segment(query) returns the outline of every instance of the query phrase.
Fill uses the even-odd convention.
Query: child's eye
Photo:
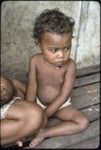
[[[72,48],[71,47],[67,47],[63,50],[68,51]]]
[[[54,49],[49,49],[49,52],[50,50],[53,54],[54,53],[59,50],[56,48],[52,48]]]

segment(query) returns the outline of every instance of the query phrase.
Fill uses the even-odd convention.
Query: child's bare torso
[[[43,56],[40,54],[39,54],[35,57],[37,57],[36,69],[37,75],[36,74],[37,80],[37,96],[44,105],[48,105],[49,104],[60,94],[62,86],[64,82],[64,79],[66,71],[68,67],[68,62],[65,62],[61,68],[57,69],[55,68],[57,67],[51,66],[51,67],[47,65],[44,61]]]

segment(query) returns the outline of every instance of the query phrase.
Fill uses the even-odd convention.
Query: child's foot
[[[30,148],[34,148],[40,144],[41,142],[42,144],[42,142],[45,138],[44,134],[44,130],[42,128],[35,136],[35,137],[31,142],[29,146]]]
[[[21,141],[17,141],[16,144],[20,147],[24,146],[23,145],[23,142]]]

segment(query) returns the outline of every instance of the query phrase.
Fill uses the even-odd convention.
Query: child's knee
[[[34,119],[34,123],[36,121],[40,126],[40,123],[42,123],[44,116],[43,110],[38,104],[35,108],[34,106],[34,110],[32,110],[32,116],[36,117]]]
[[[84,117],[80,120],[79,124],[81,131],[83,131],[87,129],[89,125],[89,120],[85,117]]]
[[[43,110],[40,106],[36,105],[37,106],[32,105],[34,106],[29,106],[29,108],[27,104],[28,109],[27,107],[27,112],[25,112],[29,115],[28,116],[27,120],[28,118],[27,123],[29,119],[29,125],[31,125],[37,130],[41,127],[44,115]]]

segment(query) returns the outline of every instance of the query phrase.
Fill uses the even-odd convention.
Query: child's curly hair
[[[1,105],[5,104],[11,100],[12,100],[13,96],[17,95],[16,94],[16,91],[14,86],[12,82],[7,78],[1,75],[0,74],[1,82],[1,88],[0,89],[1,89],[0,93],[1,101],[0,105]]]
[[[35,42],[40,42],[41,38],[43,33],[48,32],[60,34],[65,34],[69,33],[73,34],[73,29],[75,21],[74,22],[73,18],[70,17],[65,15],[64,13],[60,12],[58,8],[53,8],[55,9],[47,9],[42,12],[39,16],[38,19],[37,17],[34,23],[33,36],[33,37],[35,40]]]

